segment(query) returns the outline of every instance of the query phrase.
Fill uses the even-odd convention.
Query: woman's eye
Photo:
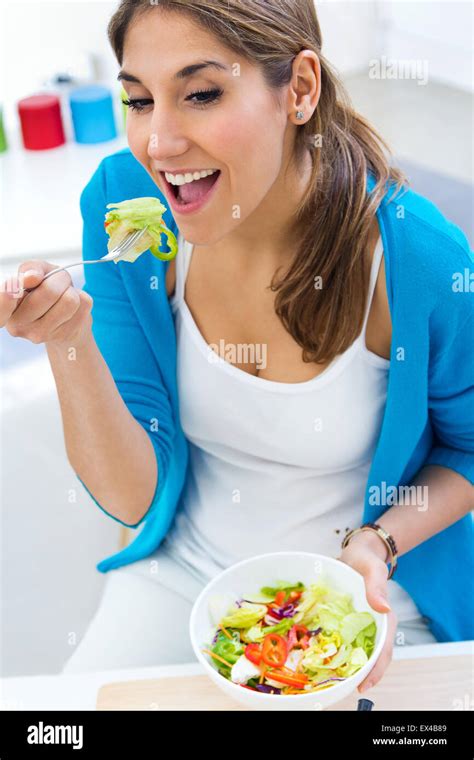
[[[193,93],[186,97],[186,100],[192,101],[196,105],[202,107],[207,105],[212,102],[216,102],[223,94],[223,90],[219,88],[213,88],[215,89],[200,90]],[[193,98],[197,98],[198,99],[193,101]]]
[[[186,97],[186,101],[191,101],[199,107],[204,107],[209,104],[218,100],[222,96],[223,92],[220,88],[213,88],[215,89],[200,90],[193,93]],[[123,99],[122,102],[125,106],[135,111],[140,112],[144,110],[148,106],[153,103],[153,99]]]
[[[147,106],[154,102],[150,99],[123,99],[122,102],[125,106],[133,110],[137,111],[141,111]]]

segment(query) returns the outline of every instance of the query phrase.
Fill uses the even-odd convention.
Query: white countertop
[[[10,142],[8,150],[0,155],[0,167],[4,236],[0,258],[1,263],[14,260],[19,262],[31,258],[50,259],[62,255],[82,258],[82,222],[79,205],[80,194],[102,159],[107,156],[127,146],[126,136],[122,134],[112,141],[83,146],[72,141],[51,150],[37,151],[25,150],[16,142]]]
[[[204,669],[198,662],[188,664],[116,670],[97,671],[83,674],[69,675],[24,676],[0,679],[0,710],[95,710],[98,690],[104,684],[116,681],[129,681],[164,677],[201,675],[205,673]],[[424,657],[463,655],[474,655],[474,641],[453,642],[394,647],[394,660],[408,659]]]

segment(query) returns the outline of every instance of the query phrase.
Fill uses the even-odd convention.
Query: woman
[[[145,254],[136,263],[85,267],[86,289],[77,293],[66,272],[49,279],[20,302],[3,297],[4,323],[10,332],[46,344],[60,398],[69,462],[97,505],[115,520],[141,530],[133,543],[97,566],[108,575],[103,598],[90,627],[62,672],[193,661],[186,627],[192,603],[208,579],[237,560],[268,551],[297,549],[338,557],[364,575],[369,604],[388,615],[389,631],[385,648],[360,690],[378,683],[391,659],[393,645],[472,638],[472,530],[474,435],[469,413],[473,369],[464,349],[473,325],[466,296],[452,290],[452,275],[470,264],[466,237],[429,202],[407,189],[401,174],[389,166],[381,138],[344,100],[342,88],[321,52],[321,35],[312,0],[234,0],[135,2],[124,0],[110,22],[109,36],[119,62],[128,108],[127,129],[130,148],[104,160],[81,196],[85,259],[96,259],[107,249],[103,221],[106,204],[138,196],[158,196],[169,209],[164,219],[179,237],[178,258],[167,264]],[[39,283],[52,264],[25,261],[19,272],[27,288]]]

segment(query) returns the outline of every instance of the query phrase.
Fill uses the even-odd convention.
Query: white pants
[[[205,584],[179,562],[161,545],[154,553],[144,559],[108,572],[102,597],[98,608],[84,636],[61,671],[65,674],[80,673],[89,671],[188,663],[196,662],[189,638],[189,618],[193,604]],[[401,639],[404,645],[431,643],[436,641],[421,617],[398,624],[397,634],[403,633]]]

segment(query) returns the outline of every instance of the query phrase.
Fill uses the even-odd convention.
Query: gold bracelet
[[[397,566],[397,562],[398,550],[393,536],[386,531],[378,523],[366,523],[358,528],[354,529],[347,533],[342,542],[341,548],[345,548],[352,537],[357,533],[366,530],[374,531],[381,539],[384,543],[387,549],[390,566],[388,576],[388,580],[392,577]],[[387,558],[384,560],[387,565]]]

